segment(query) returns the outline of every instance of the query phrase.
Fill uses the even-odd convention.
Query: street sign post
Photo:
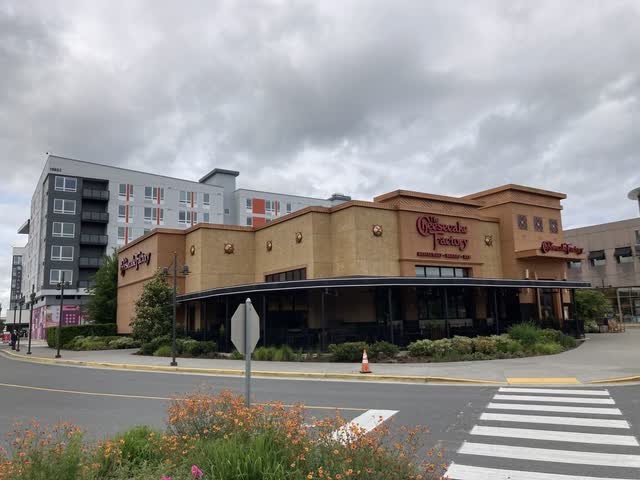
[[[247,406],[250,406],[250,387],[251,365],[251,355],[255,348],[260,337],[259,322],[259,317],[253,306],[249,297],[244,304],[239,305],[231,319],[231,339],[234,345],[239,352],[245,355],[245,397]]]

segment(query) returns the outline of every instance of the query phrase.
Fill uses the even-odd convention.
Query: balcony
[[[80,244],[106,246],[108,242],[108,235],[92,234],[80,234]]]
[[[78,288],[81,289],[91,288],[91,287],[95,286],[96,283],[95,280],[81,280],[79,281],[78,282]]]
[[[97,200],[102,201],[109,201],[109,190],[104,190],[84,188],[82,194],[83,199]]]
[[[104,263],[104,259],[101,257],[79,257],[79,268],[98,268],[102,267]]]
[[[109,213],[105,212],[83,211],[81,215],[82,221],[89,222],[104,223],[108,223],[109,219]]]

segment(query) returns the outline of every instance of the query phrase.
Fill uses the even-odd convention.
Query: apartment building
[[[83,320],[81,308],[93,283],[92,278],[103,263],[104,256],[159,227],[186,229],[200,223],[236,225],[240,222],[266,222],[309,205],[332,206],[349,198],[342,195],[336,195],[326,200],[275,193],[236,189],[237,170],[214,169],[197,181],[192,181],[51,155],[47,159],[32,198],[30,217],[17,232],[28,235],[28,241],[24,251],[21,285],[23,291],[36,289],[37,301],[34,310],[35,338],[43,336],[46,326],[57,324],[61,314],[59,310],[60,296],[57,288],[60,282],[67,282],[62,317],[63,324],[78,324]],[[252,210],[248,216],[246,208],[240,212],[239,205],[247,205],[250,199]],[[259,205],[265,205],[264,211],[260,211]],[[253,204],[259,208],[253,213]]]

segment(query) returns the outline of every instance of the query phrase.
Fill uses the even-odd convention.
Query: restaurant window
[[[283,272],[271,274],[265,276],[265,282],[280,282],[289,281],[306,280],[306,268],[301,268],[299,269],[291,270]]]
[[[606,259],[604,250],[598,250],[596,251],[591,251],[589,254],[589,260],[592,266],[602,266],[606,265]]]
[[[557,234],[559,231],[558,219],[549,219],[549,229],[550,233]]]
[[[578,260],[579,261],[569,261],[568,264],[568,268],[577,270],[582,268],[582,262]]]
[[[629,263],[633,263],[634,261],[633,253],[631,247],[620,247],[615,249],[614,254],[618,264]]]
[[[465,278],[469,276],[469,269],[460,267],[450,267],[428,266],[416,266],[416,276],[420,277],[435,278]]]

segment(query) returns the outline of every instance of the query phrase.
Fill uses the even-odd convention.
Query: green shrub
[[[539,342],[542,343],[560,343],[562,336],[563,338],[563,334],[561,331],[553,329],[542,329],[539,334]]]
[[[272,361],[274,357],[274,353],[275,349],[274,347],[259,347],[254,350],[252,357],[253,359],[259,361]]]
[[[203,353],[203,349],[200,342],[194,339],[181,339],[180,346],[179,350],[181,354],[189,354],[190,356],[197,357]]]
[[[291,361],[295,360],[296,355],[292,348],[287,345],[282,345],[284,346],[277,347],[274,352],[273,359],[275,361]]]
[[[88,324],[85,325],[62,326],[60,332],[61,348],[63,348],[77,336],[82,336],[86,337],[91,336],[98,336],[102,337],[107,336],[117,336],[117,328],[116,324]],[[58,327],[48,327],[46,333],[48,346],[53,348],[57,346],[57,331]]]
[[[489,356],[497,354],[497,342],[494,336],[490,337],[477,337],[473,339],[474,351]]]
[[[143,355],[153,355],[154,353],[159,347],[167,345],[171,345],[172,339],[170,335],[163,335],[156,338],[149,342],[142,344],[141,348],[139,353]]]
[[[523,351],[522,344],[512,338],[506,334],[502,334],[504,335],[494,336],[497,352],[500,354],[509,354],[511,355],[519,353]]]
[[[368,345],[364,342],[348,342],[346,343],[329,345],[328,349],[332,356],[333,361],[344,362],[353,362],[362,360],[363,351],[367,349]]]
[[[153,356],[160,357],[171,357],[172,355],[172,347],[169,345],[163,345],[158,348],[153,354]]]
[[[231,359],[236,360],[244,360],[245,358],[245,356],[236,350],[233,350],[233,351],[230,356]]]
[[[202,351],[202,354],[205,355],[216,353],[218,350],[218,346],[216,342],[214,341],[201,341],[200,343]]]
[[[474,350],[474,342],[472,338],[461,336],[454,336],[451,341],[452,350],[462,355],[471,354]]]
[[[447,355],[452,352],[452,343],[451,339],[443,338],[444,339],[435,340],[433,343],[433,356],[438,357],[442,357]]]
[[[108,346],[109,349],[124,349],[135,348],[140,346],[139,342],[136,342],[133,338],[129,337],[120,337],[109,341]]]
[[[398,346],[388,342],[384,341],[379,341],[370,345],[367,351],[369,358],[376,360],[387,358],[392,358],[396,356],[399,352]]]
[[[560,353],[564,351],[563,347],[559,343],[551,342],[545,343],[537,343],[532,346],[531,351],[534,353],[544,355],[549,355],[556,354]]]
[[[577,343],[576,339],[574,337],[566,335],[563,335],[560,339],[560,344],[563,348],[567,349],[576,347]]]
[[[586,320],[584,324],[584,327],[585,333],[599,333],[599,328],[598,324],[596,320]]]
[[[66,349],[78,351],[101,350],[123,348],[128,348],[126,345],[136,344],[131,338],[127,337],[109,336],[110,337],[90,336],[86,337],[82,336],[77,336],[65,345]]]
[[[433,356],[434,348],[434,341],[427,339],[423,339],[410,343],[408,346],[409,355],[413,357],[428,357]]]
[[[519,341],[525,348],[530,347],[540,340],[540,334],[541,330],[534,324],[530,322],[526,322],[511,326],[508,331],[509,336],[515,340]]]
[[[147,426],[135,426],[114,438],[119,445],[122,453],[122,461],[130,466],[135,466],[153,463],[158,463],[162,461],[164,456],[162,451],[149,441],[149,436],[157,436],[158,439],[163,435],[162,431],[155,430]],[[124,443],[119,441],[124,439]]]

